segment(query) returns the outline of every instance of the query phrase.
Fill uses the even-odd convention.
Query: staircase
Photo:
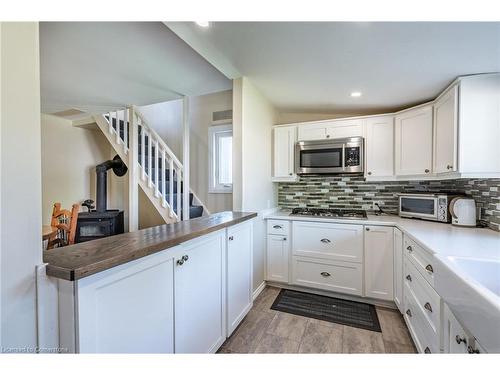
[[[142,116],[132,107],[100,115],[95,115],[94,120],[118,154],[129,168],[129,173],[137,173],[137,180],[138,184],[151,201],[166,223],[176,222],[184,219],[184,200],[189,206],[189,218],[201,217],[204,212],[203,206],[194,204],[195,199],[200,202],[190,190],[188,195],[184,196],[183,176],[184,168],[182,164],[163,140],[153,129],[149,127]],[[137,158],[137,168],[130,168],[131,158],[129,157],[131,138],[131,134],[137,134],[136,142]]]

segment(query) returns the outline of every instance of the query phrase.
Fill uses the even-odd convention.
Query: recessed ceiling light
[[[207,21],[197,21],[195,22],[198,26],[206,28],[207,27],[209,27],[210,23]]]
[[[362,93],[360,92],[353,92],[349,95],[352,97],[361,97],[362,95]]]

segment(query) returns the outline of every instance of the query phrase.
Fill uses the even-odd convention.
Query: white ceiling
[[[172,32],[162,22],[42,22],[40,26],[41,82],[42,112],[51,113],[76,108],[92,112],[101,112],[129,104],[144,105],[175,99],[183,95],[200,95],[230,89],[233,83],[222,74]]]
[[[433,99],[444,88],[458,76],[478,73],[500,71],[500,23],[424,23],[316,22],[212,22],[209,28],[202,28],[191,22],[166,22],[166,25],[228,77],[248,76],[279,110],[294,112],[316,112],[366,114],[394,110]],[[359,98],[350,98],[351,91],[360,91],[364,94]]]

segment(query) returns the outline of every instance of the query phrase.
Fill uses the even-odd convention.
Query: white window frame
[[[218,184],[216,176],[216,165],[218,165],[218,144],[217,139],[220,134],[225,134],[229,133],[232,138],[232,124],[226,124],[222,125],[217,125],[209,127],[208,136],[208,141],[209,145],[208,149],[209,153],[209,169],[208,180],[209,186],[208,193],[233,193],[233,184]]]

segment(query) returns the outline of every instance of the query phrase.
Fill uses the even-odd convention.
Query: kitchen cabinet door
[[[175,353],[211,353],[216,351],[225,340],[226,336],[225,331],[225,244],[226,238],[225,229],[193,240],[181,245],[181,251],[177,253],[175,260]]]
[[[395,116],[395,163],[396,175],[400,176],[419,175],[429,175],[432,171],[432,140],[433,136],[432,109],[432,105],[426,106],[406,111]]]
[[[471,339],[462,326],[457,320],[446,304],[444,304],[444,313],[443,319],[444,323],[443,332],[443,339],[444,353],[465,354],[468,352],[468,346]]]
[[[402,233],[398,228],[394,228],[394,273],[393,271],[394,278],[394,301],[400,312],[403,313],[404,309],[403,302],[403,285],[404,287],[403,278],[403,237]]]
[[[380,226],[365,226],[365,235],[364,239],[365,255],[365,296],[378,299],[393,301],[393,255],[394,251],[393,240],[393,228]]]
[[[387,116],[383,117],[375,117],[367,119],[366,128],[366,173],[367,177],[390,177],[394,176],[394,118],[391,116]]]
[[[285,127],[277,127],[273,129],[274,136],[273,141],[274,146],[273,149],[273,181],[278,181],[295,180],[296,178],[294,164],[295,160],[294,159],[296,136],[296,126],[289,126]]]
[[[354,120],[348,120],[336,121],[329,124],[326,128],[326,138],[330,138],[332,139],[337,138],[358,137],[356,136],[364,137],[364,119],[356,119]]]
[[[266,279],[269,281],[274,281],[288,283],[289,279],[289,242],[287,236],[279,235],[267,235],[267,254]]]
[[[61,346],[79,353],[174,353],[174,265],[173,254],[177,248],[173,248],[100,272],[77,281],[75,291],[73,283],[60,280],[60,316],[61,323],[60,334]],[[76,291],[76,302],[72,297]],[[73,307],[77,308],[76,312],[71,311]]]
[[[297,131],[297,140],[299,141],[320,140],[330,138],[327,135],[327,130],[326,130],[330,123],[323,122],[318,123],[312,123],[298,124]]]
[[[436,101],[434,105],[434,150],[433,169],[434,173],[440,173],[453,172],[457,170],[457,151],[458,107],[458,86],[453,86],[447,93]]]
[[[250,221],[228,228],[227,233],[227,313],[227,336],[229,337],[234,330],[246,315],[252,306],[252,272],[253,266],[252,262],[253,244],[253,233],[252,222]]]

